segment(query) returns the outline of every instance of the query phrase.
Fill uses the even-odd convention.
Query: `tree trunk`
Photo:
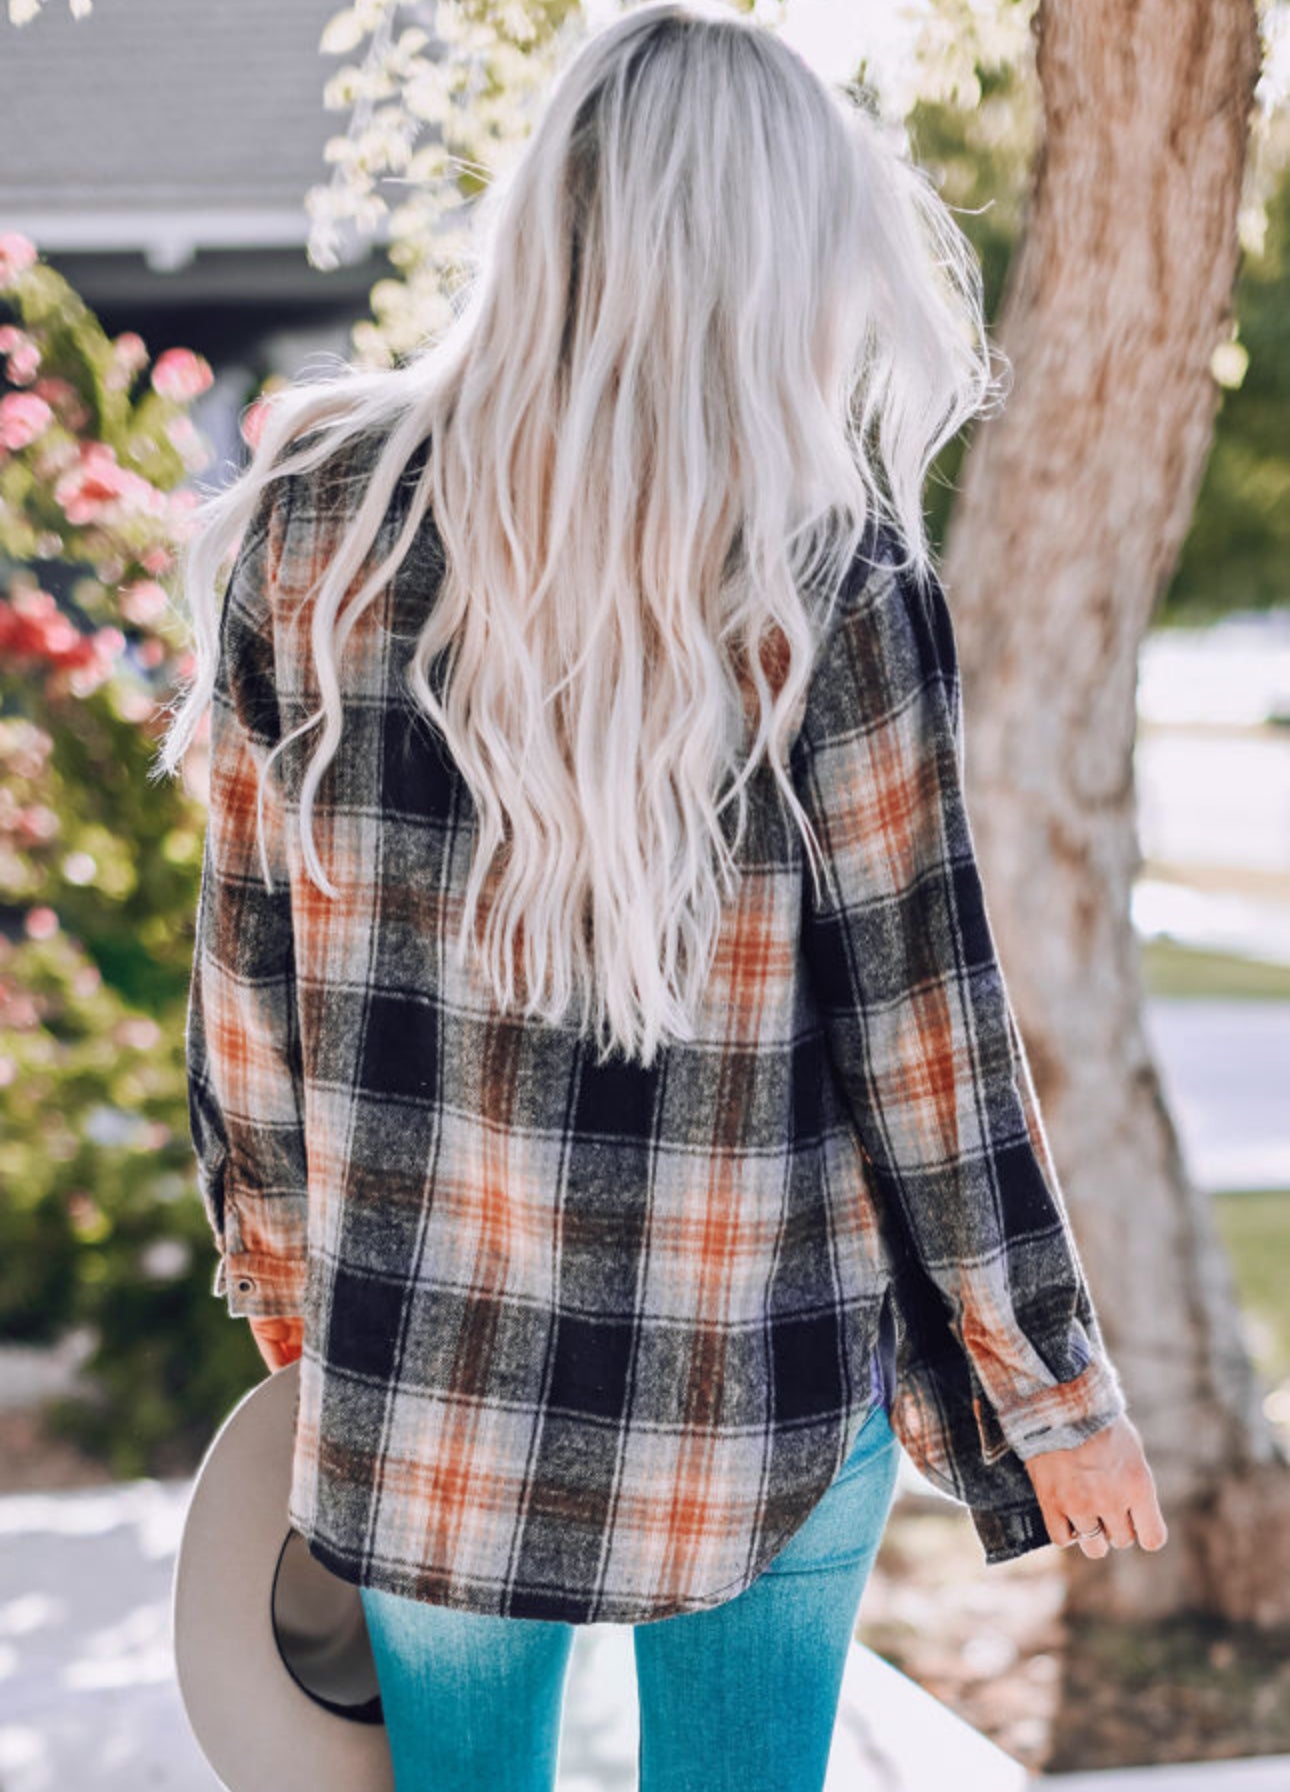
[[[996,931],[1108,1349],[1120,1368],[1171,1533],[1163,1551],[1115,1550],[1095,1561],[1068,1550],[1069,1610],[1150,1619],[1192,1609],[1265,1624],[1290,1618],[1290,1466],[1261,1411],[1262,1392],[1243,1344],[1231,1274],[1205,1196],[1188,1182],[1144,1030],[1139,954],[1130,919],[1130,886],[1139,866],[1134,761],[1138,649],[1188,528],[1209,447],[1218,395],[1210,355],[1231,332],[1240,203],[1261,45],[1254,0],[1042,0],[1034,24],[1045,123],[1023,240],[1012,267],[996,336],[1016,372],[1003,414],[979,425],[965,465],[944,564],[963,660],[969,798]]]

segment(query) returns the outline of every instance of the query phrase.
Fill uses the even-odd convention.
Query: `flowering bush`
[[[73,1322],[91,1326],[98,1344],[88,1363],[100,1397],[63,1409],[63,1423],[125,1474],[181,1469],[244,1381],[254,1348],[210,1297],[211,1243],[193,1177],[181,1043],[203,825],[201,801],[181,783],[148,778],[163,715],[157,697],[191,668],[166,584],[196,496],[180,482],[209,462],[210,450],[187,411],[212,382],[208,363],[184,347],[152,357],[137,333],[109,338],[78,296],[22,235],[0,235],[0,1128],[0,1335],[52,1339]],[[187,1373],[202,1360],[204,1387]]]
[[[135,664],[155,672],[167,655],[164,638],[151,634],[162,613],[156,605],[140,610],[137,594],[126,599],[125,619],[139,635],[132,643],[117,625],[122,597],[169,571],[196,494],[177,487],[185,475],[209,464],[210,446],[194,427],[185,407],[211,385],[211,370],[203,358],[186,349],[171,349],[159,356],[145,382],[148,350],[132,331],[111,340],[61,276],[42,262],[25,236],[0,235],[0,301],[13,310],[16,320],[0,324],[0,355],[9,392],[0,398],[0,555],[11,563],[0,597],[0,637],[26,660],[29,675],[64,675],[74,663],[79,678],[56,685],[86,696],[88,676],[102,683],[132,647]],[[69,595],[87,620],[100,626],[67,652],[70,623],[25,567],[34,561],[84,569]]]

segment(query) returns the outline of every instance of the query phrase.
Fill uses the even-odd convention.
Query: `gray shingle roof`
[[[51,247],[132,247],[156,240],[161,220],[187,222],[193,242],[302,242],[308,233],[303,194],[330,172],[322,158],[325,139],[345,129],[346,114],[323,109],[323,84],[347,59],[321,54],[318,39],[340,0],[98,0],[85,20],[72,20],[65,0],[49,0],[40,17],[18,28],[0,17],[0,219],[7,228],[35,227]]]

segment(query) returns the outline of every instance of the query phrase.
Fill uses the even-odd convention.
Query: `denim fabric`
[[[894,1498],[899,1453],[885,1404],[875,1403],[837,1476],[802,1526],[753,1582],[726,1603],[633,1626],[640,1717],[639,1792],[819,1792],[825,1779],[842,1677],[864,1590]],[[453,1610],[364,1585],[361,1590],[394,1765],[396,1792],[552,1792],[556,1778],[565,1676],[576,1627],[565,1622]]]

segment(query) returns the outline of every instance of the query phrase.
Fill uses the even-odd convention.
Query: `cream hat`
[[[224,1420],[199,1465],[181,1537],[173,1581],[173,1632],[177,1677],[186,1715],[201,1748],[227,1792],[393,1792],[393,1770],[370,1642],[357,1586],[336,1576],[313,1557],[287,1517],[299,1380],[299,1360],[270,1374],[248,1391]]]

